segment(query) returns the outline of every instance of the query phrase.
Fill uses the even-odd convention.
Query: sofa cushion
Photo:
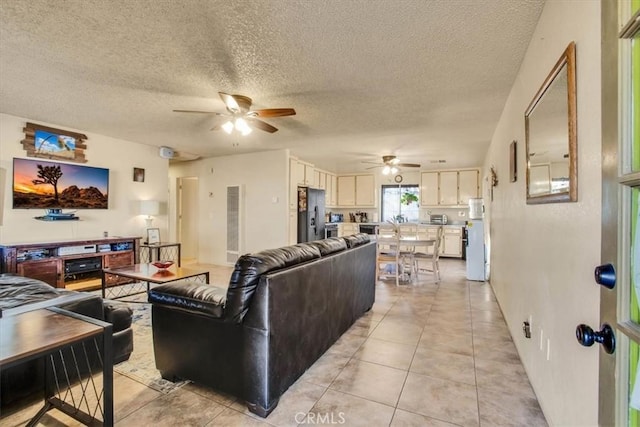
[[[344,239],[335,237],[309,242],[307,244],[318,248],[322,256],[326,256],[347,249],[346,243]]]
[[[370,235],[365,233],[358,233],[353,235],[347,236],[342,237],[345,241],[348,248],[353,248],[364,244],[370,242]]]
[[[125,330],[131,326],[133,311],[126,303],[110,300],[103,300],[104,320],[112,324],[114,333]]]
[[[0,311],[2,311],[27,304],[48,300],[58,297],[60,293],[57,289],[41,281],[20,276],[4,274],[0,276]]]
[[[237,323],[241,323],[249,307],[253,295],[258,285],[261,275],[269,272],[316,259],[321,257],[318,247],[305,243],[262,251],[255,254],[242,255],[236,262],[227,293],[227,298],[225,310],[225,319]]]
[[[196,312],[219,318],[223,316],[226,297],[226,289],[211,285],[199,283],[187,282],[171,282],[152,288],[149,292],[148,300],[152,303],[156,304],[181,308],[188,311]]]

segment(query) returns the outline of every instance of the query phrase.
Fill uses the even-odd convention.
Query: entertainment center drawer
[[[58,287],[59,272],[61,269],[61,261],[57,258],[50,259],[46,259],[26,262],[18,263],[17,266],[17,274],[26,277],[41,280],[54,287]],[[63,283],[60,287],[64,287]]]
[[[129,251],[121,253],[115,253],[106,255],[104,261],[104,268],[113,268],[120,267],[129,266],[134,264],[134,257],[132,251]]]

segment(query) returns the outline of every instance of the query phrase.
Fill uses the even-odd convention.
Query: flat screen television
[[[38,160],[14,158],[13,163],[13,209],[108,209],[108,199],[109,169],[80,165]]]

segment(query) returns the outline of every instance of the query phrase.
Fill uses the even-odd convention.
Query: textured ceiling
[[[362,160],[378,160],[383,154],[396,154],[402,161],[422,163],[427,168],[432,160],[447,159],[446,168],[480,165],[544,4],[541,0],[470,0],[442,1],[412,0],[109,0],[0,0],[0,112],[151,145],[166,145],[181,151],[207,156],[287,148],[295,155],[330,170],[342,172],[363,170]],[[253,99],[253,108],[293,107],[298,115],[264,120],[280,129],[274,135],[256,130],[246,138],[208,131],[216,122],[215,116],[173,113],[173,109],[198,109],[225,112],[217,91],[247,95]]]

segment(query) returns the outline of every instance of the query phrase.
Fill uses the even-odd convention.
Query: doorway
[[[177,180],[177,222],[178,240],[181,244],[182,263],[197,262],[199,241],[198,236],[199,225],[198,216],[199,207],[198,198],[198,177],[179,177]]]

